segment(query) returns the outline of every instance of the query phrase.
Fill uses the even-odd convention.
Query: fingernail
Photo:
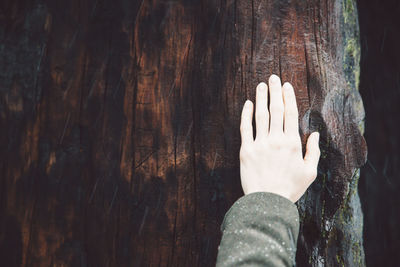
[[[292,86],[291,85],[289,82],[285,82],[283,85],[283,88],[287,90],[290,90]]]
[[[316,136],[317,142],[319,142],[319,138],[320,136],[319,132],[316,132]]]
[[[263,82],[261,82],[261,84],[260,82],[258,86],[259,90],[264,91],[265,91],[266,87],[267,87],[265,83]]]
[[[279,77],[277,75],[273,74],[271,76],[271,82],[273,82],[274,83],[279,81]]]
[[[250,106],[250,102],[251,101],[247,100],[245,102],[245,107],[249,107]]]

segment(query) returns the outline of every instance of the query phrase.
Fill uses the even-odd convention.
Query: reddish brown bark
[[[344,67],[345,43],[348,33],[357,33],[357,29],[343,23],[343,1],[120,1],[40,1],[36,2],[10,1],[3,4],[0,27],[2,63],[1,84],[1,165],[0,246],[9,266],[210,266],[215,263],[220,236],[219,227],[225,212],[241,194],[238,157],[240,145],[239,124],[241,107],[246,99],[254,100],[256,85],[274,73],[293,84],[299,106],[303,142],[311,131],[320,130],[322,156],[317,180],[298,204],[302,220],[297,259],[299,265],[317,265],[322,258],[326,263],[351,262],[351,256],[342,248],[352,233],[336,216],[350,199],[349,184],[357,180],[352,175],[365,160],[366,146],[358,127],[363,118],[362,104],[356,89],[352,70]],[[354,253],[362,257],[362,248]]]

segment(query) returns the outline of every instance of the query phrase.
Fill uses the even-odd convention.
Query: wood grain
[[[302,221],[298,247],[297,261],[299,266],[324,264],[351,263],[354,257],[363,261],[362,246],[350,253],[343,247],[351,241],[360,244],[356,230],[347,230],[356,210],[345,208],[354,192],[350,190],[358,178],[355,174],[366,158],[366,145],[359,128],[364,116],[361,100],[356,84],[358,58],[346,50],[348,37],[358,37],[358,24],[349,23],[357,15],[355,6],[347,6],[350,1],[335,0],[281,1],[187,1],[99,1],[38,1],[3,1],[0,18],[1,62],[0,80],[1,148],[0,246],[6,266],[214,266],[221,234],[219,228],[226,210],[243,194],[240,186],[239,161],[240,137],[239,133],[240,111],[246,99],[255,100],[255,86],[274,73],[293,84],[299,106],[301,132],[303,144],[311,131],[320,130],[322,153],[318,178],[298,204]],[[351,67],[346,69],[345,58],[350,54]],[[345,211],[350,216],[348,220],[341,219]]]

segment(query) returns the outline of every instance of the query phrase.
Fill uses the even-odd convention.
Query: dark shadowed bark
[[[362,169],[359,187],[362,209],[365,216],[364,231],[364,243],[367,266],[399,266],[398,258],[400,246],[400,190],[400,126],[399,122],[400,108],[400,19],[400,1],[394,0],[377,1],[373,0],[358,0],[359,13],[361,48],[362,53],[361,62],[360,92],[364,100],[367,117],[365,123],[365,136],[369,147],[368,161]]]
[[[356,5],[350,0],[302,1],[214,1],[127,1],[49,1],[3,1],[0,16],[0,145],[0,256],[10,266],[214,266],[221,234],[219,228],[226,210],[242,195],[239,172],[240,113],[246,98],[254,101],[256,85],[274,73],[293,84],[299,106],[301,132],[303,145],[310,132],[317,130],[321,133],[321,157],[317,179],[298,203],[301,220],[297,259],[298,266],[363,265],[362,218],[357,191],[358,169],[366,160],[366,146],[362,134],[364,111],[358,91],[360,49]]]

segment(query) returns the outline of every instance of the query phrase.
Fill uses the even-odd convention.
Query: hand
[[[271,192],[285,197],[294,203],[302,196],[317,176],[317,168],[320,155],[319,142],[319,132],[313,132],[307,140],[306,153],[303,159],[301,142],[298,123],[298,112],[294,90],[291,84],[286,82],[282,88],[280,78],[272,74],[269,79],[270,106],[268,111],[268,86],[262,82],[258,84],[256,91],[256,112],[255,116],[256,128],[256,139],[253,138],[252,120],[253,116],[253,104],[250,100],[246,101],[242,111],[240,128],[242,144],[240,150],[240,167],[241,183],[245,195],[255,192]]]

